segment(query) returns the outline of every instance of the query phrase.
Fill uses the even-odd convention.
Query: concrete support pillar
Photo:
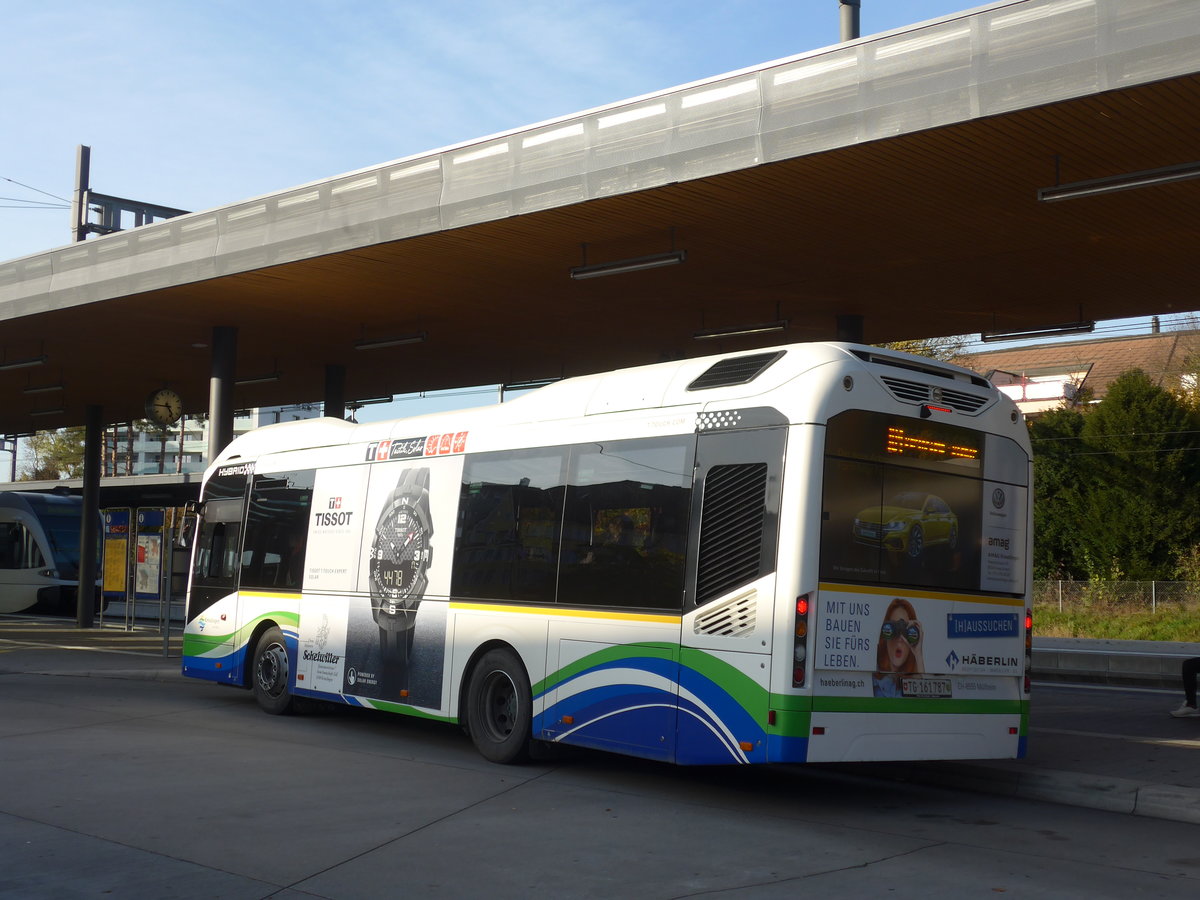
[[[840,38],[842,42],[854,40],[860,37],[860,0],[839,0],[840,12]]]
[[[346,371],[344,365],[334,364],[326,364],[325,369],[323,416],[340,419],[345,418],[345,381]]]
[[[213,331],[210,381],[208,463],[214,461],[220,453],[233,440],[233,391],[235,380],[237,337],[237,328],[227,326],[215,326]]]
[[[80,557],[76,615],[78,628],[91,628],[94,624],[96,583],[98,571],[99,522],[100,518],[99,491],[102,439],[103,441],[102,407],[98,405],[88,405],[85,410],[85,430],[83,484],[82,492],[83,510],[80,532]]]

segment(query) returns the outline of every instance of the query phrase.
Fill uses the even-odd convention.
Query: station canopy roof
[[[866,342],[1025,328],[1195,309],[1200,238],[1200,89],[1200,2],[1186,0],[1013,0],[310,184],[0,264],[0,434],[83,423],[86,404],[102,404],[105,422],[138,419],[150,390],[169,385],[183,394],[187,413],[207,410],[213,327],[237,327],[237,379],[279,378],[236,387],[239,408],[322,399],[326,365],[344,366],[346,398],[558,377],[741,348],[835,337],[838,316],[859,316]],[[682,250],[679,264],[584,279],[571,278],[573,267],[664,256]],[[783,322],[778,332],[700,340],[697,332]],[[422,341],[361,350],[358,343],[416,336]],[[1067,186],[1057,203],[1039,199],[1039,190]],[[62,391],[24,393],[51,383]],[[44,356],[41,366],[8,368]]]

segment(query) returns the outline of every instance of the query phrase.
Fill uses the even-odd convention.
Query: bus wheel
[[[489,761],[507,764],[527,759],[532,727],[531,706],[531,690],[527,674],[514,652],[504,649],[494,649],[484,654],[472,670],[466,698],[468,731],[477,749]]]
[[[283,633],[279,628],[273,626],[263,633],[257,644],[253,658],[252,687],[256,701],[263,710],[274,715],[286,714],[292,710],[293,698],[289,688],[289,663]]]

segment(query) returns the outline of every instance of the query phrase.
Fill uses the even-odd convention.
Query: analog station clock
[[[162,388],[151,393],[146,400],[145,409],[147,417],[157,424],[164,425],[170,425],[178,421],[182,414],[182,401],[178,393],[168,388]]]

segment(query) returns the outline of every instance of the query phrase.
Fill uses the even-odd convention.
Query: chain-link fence
[[[1053,608],[1063,611],[1118,609],[1128,612],[1141,611],[1200,611],[1200,582],[1160,581],[1137,582],[1129,581],[1057,581],[1048,580],[1033,582],[1033,607]]]

